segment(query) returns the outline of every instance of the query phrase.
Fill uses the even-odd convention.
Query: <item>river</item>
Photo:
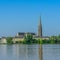
[[[60,60],[60,44],[51,44],[45,45],[43,44],[42,46],[37,44],[31,45],[17,44],[13,44],[15,45],[0,45],[0,60]]]

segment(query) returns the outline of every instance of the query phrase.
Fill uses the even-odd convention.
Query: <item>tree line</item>
[[[25,36],[23,41],[16,41],[16,44],[60,44],[60,35],[58,36],[53,36],[49,37],[48,41],[47,39],[38,38],[40,39],[34,39],[32,35],[31,34],[27,34],[27,36]],[[11,37],[7,37],[6,40],[7,40],[7,44],[15,44],[13,42],[13,38]]]

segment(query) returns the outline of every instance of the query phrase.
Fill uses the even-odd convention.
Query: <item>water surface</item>
[[[0,60],[40,60],[41,56],[40,51],[41,53],[41,48],[40,50],[41,46],[39,45],[24,45],[17,44],[13,45],[0,45]],[[56,44],[52,45],[42,45],[42,59],[45,60],[60,60],[60,44]]]

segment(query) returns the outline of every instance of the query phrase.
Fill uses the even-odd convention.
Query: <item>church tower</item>
[[[40,18],[38,26],[38,37],[42,37],[42,26],[41,19],[41,15]]]

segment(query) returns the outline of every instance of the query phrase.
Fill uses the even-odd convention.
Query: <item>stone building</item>
[[[6,37],[2,37],[1,39],[0,37],[0,44],[6,44],[7,42]]]
[[[42,31],[42,26],[41,19],[41,15],[40,18],[38,26],[38,34],[37,34],[30,32],[24,33],[26,32],[18,32],[14,38],[13,36],[13,43],[16,43],[18,41],[23,41],[25,36],[27,35],[27,33],[31,34],[33,37],[34,38],[38,40],[39,39],[44,39],[49,40],[49,37],[45,36],[43,36]],[[3,37],[0,39],[0,43],[7,43],[7,41],[5,37]]]
[[[40,17],[40,18],[38,26],[38,33],[34,38],[38,40],[39,39],[45,40],[49,40],[49,37],[47,36],[43,36],[43,31],[42,27],[41,16]]]
[[[41,19],[41,15],[40,18],[38,26],[38,37],[42,37],[42,26]]]
[[[16,43],[18,41],[23,41],[25,36],[29,33],[30,34],[33,36],[37,35],[35,33],[27,32],[28,33],[22,32],[20,32],[18,33],[17,34],[14,38],[13,36],[13,42]]]

